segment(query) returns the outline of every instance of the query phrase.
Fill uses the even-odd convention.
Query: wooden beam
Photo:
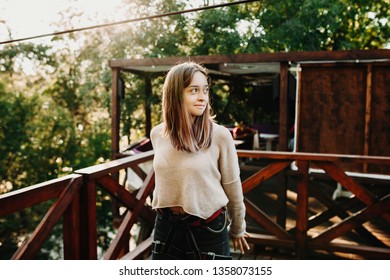
[[[84,175],[90,179],[96,179],[101,177],[109,173],[113,174],[118,172],[123,169],[145,162],[152,160],[154,156],[154,151],[153,150],[145,152],[138,154],[129,156],[115,160],[92,166],[81,169],[75,171],[76,174]],[[389,160],[390,162],[390,157]]]
[[[342,235],[351,230],[372,219],[385,213],[390,211],[390,195],[388,195],[383,198],[377,203],[369,206],[363,210],[360,211],[352,215],[346,219],[334,226],[329,227],[328,229],[317,236],[313,240],[313,241],[322,243],[329,242],[337,237]]]
[[[367,67],[366,80],[366,97],[365,116],[364,137],[364,149],[363,154],[365,155],[369,155],[370,132],[371,115],[372,85],[372,65],[368,63]],[[363,172],[366,173],[367,171],[367,164],[363,164]]]
[[[292,240],[293,239],[291,235],[289,234],[282,228],[274,222],[273,221],[269,216],[262,211],[254,204],[249,200],[246,197],[244,200],[246,208],[247,214],[251,217],[259,224],[272,234],[279,238]]]
[[[242,183],[243,191],[244,193],[248,192],[254,188],[259,184],[267,180],[276,174],[280,172],[290,165],[292,163],[289,161],[282,161],[284,162],[279,162],[273,163],[269,165],[257,172],[247,179]]]
[[[69,184],[73,180],[81,177],[82,176],[74,174],[55,179],[13,191],[0,195],[0,218],[7,215],[35,205],[49,200],[58,197],[61,193]]]
[[[332,211],[325,211],[321,213],[327,212],[328,216],[326,220],[327,221],[336,214],[340,219],[345,219],[350,217],[350,215],[344,207],[340,204],[335,202],[330,196],[325,193],[320,185],[316,185],[309,189],[309,193],[314,197],[322,204]],[[382,247],[386,245],[362,225],[359,227],[355,227],[354,231],[363,238],[369,243],[374,246]],[[310,217],[308,224],[310,228],[320,224],[314,222],[317,220],[319,222],[321,221],[321,214],[317,214],[315,218]],[[347,200],[350,201],[349,205],[357,201],[356,196]],[[314,184],[315,180],[310,183]],[[323,218],[327,215],[323,215],[322,218]],[[317,217],[320,219],[316,219]]]
[[[119,144],[120,136],[119,138],[120,122],[120,109],[119,90],[118,86],[120,73],[120,69],[116,68],[112,68],[112,92],[111,103],[112,101],[111,107],[112,119],[111,130],[112,152],[111,150],[112,155],[112,159],[116,159],[119,152]]]
[[[359,245],[342,244],[333,242],[331,243],[327,242],[323,243],[308,241],[308,245],[311,250],[322,250],[330,252],[341,252],[359,255],[364,257],[366,259],[371,259],[376,260],[381,259],[390,260],[390,248],[380,248],[371,246]]]
[[[136,208],[139,202],[135,196],[129,192],[109,175],[107,175],[98,179],[97,183],[110,194],[116,199],[121,201],[126,207],[132,211]],[[140,214],[141,217],[150,223],[154,222],[155,215],[153,211],[148,207],[145,204]]]
[[[119,259],[124,260],[133,260],[144,259],[145,255],[146,254],[150,254],[151,249],[152,245],[153,237],[150,237],[138,244],[134,250],[128,253]]]
[[[142,171],[144,170],[137,165],[133,165],[135,166],[131,166],[130,169],[132,169],[134,172],[141,180],[145,180],[145,179],[147,175],[144,171]]]
[[[301,150],[299,145],[300,141],[299,136],[300,138],[301,124],[300,126],[301,115],[300,117],[301,111],[301,105],[302,93],[301,89],[302,85],[302,71],[303,71],[299,63],[296,68],[300,69],[297,72],[297,82],[296,107],[295,117],[294,130],[294,144],[293,151],[299,152],[299,150]]]
[[[80,232],[78,233],[80,236],[80,259],[87,260],[97,260],[97,227],[96,200],[96,186],[94,180],[89,180],[84,183],[80,190]]]
[[[79,217],[80,209],[80,197],[78,192],[72,201],[64,213],[63,218],[63,234],[64,260],[80,260],[80,234],[74,234],[80,232],[80,215]]]
[[[344,187],[350,191],[360,200],[368,206],[370,206],[380,201],[373,194],[352,178],[345,174],[345,172],[334,164],[333,163],[319,162],[314,163],[321,168],[332,178],[338,182]],[[390,213],[383,212],[382,216],[386,221],[390,222]]]
[[[249,242],[252,243],[257,244],[261,244],[267,246],[279,246],[287,248],[294,248],[295,244],[295,240],[281,239],[274,236],[256,233],[249,233],[250,237]]]
[[[152,127],[152,118],[151,113],[152,113],[151,109],[152,89],[152,84],[151,77],[147,74],[144,78],[145,86],[144,90],[145,94],[144,106],[145,116],[145,136],[149,138],[150,138],[150,134]]]
[[[385,49],[377,50],[360,50],[338,51],[302,51],[292,52],[270,53],[243,54],[227,55],[193,56],[189,58],[193,61],[205,64],[236,63],[248,63],[271,62],[287,62],[318,61],[349,60],[353,61],[375,59],[388,59],[390,56],[390,50]],[[166,57],[162,58],[153,58],[131,59],[115,59],[109,60],[109,66],[112,68],[120,68],[125,71],[126,67],[137,66],[155,66],[174,65],[181,61],[188,61],[189,57]]]
[[[271,152],[255,150],[237,150],[238,157],[252,158],[280,160],[288,160],[292,161],[301,160],[318,161],[337,162],[360,163],[364,162],[382,165],[390,165],[390,157],[382,156],[370,156],[356,155],[334,154],[320,154],[316,153],[294,152],[281,152],[273,151]]]
[[[307,222],[308,202],[309,172],[308,174],[309,166],[309,161],[297,161],[298,171],[299,176],[297,186],[297,193],[296,230],[296,254],[299,259],[305,259],[307,254],[306,249],[307,230],[308,228]]]
[[[74,198],[78,191],[81,185],[82,181],[79,177],[78,179],[72,179],[55,202],[51,207],[27,241],[23,243],[12,257],[12,259],[33,259],[35,255],[41,247],[44,242],[67,208]]]
[[[144,207],[145,200],[153,189],[155,182],[155,175],[153,169],[148,175],[147,179],[145,181],[143,186],[137,194],[137,199],[139,200],[136,207],[132,212],[128,211],[127,212],[118,230],[118,232],[114,239],[111,243],[103,258],[107,260],[117,259],[118,258],[124,243],[129,241],[125,239],[131,228],[137,220],[140,213]]]
[[[279,130],[278,151],[287,151],[288,145],[288,126],[287,128],[288,122],[288,68],[289,66],[287,62],[280,63],[280,80],[279,85],[280,83],[279,94]]]

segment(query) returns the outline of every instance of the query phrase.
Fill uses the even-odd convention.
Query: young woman
[[[185,62],[172,67],[166,77],[163,89],[163,122],[152,129],[151,138],[155,154],[153,165],[155,172],[156,185],[153,196],[152,207],[157,210],[157,216],[155,224],[153,247],[153,259],[230,259],[230,248],[229,235],[232,240],[234,250],[239,249],[243,254],[245,249],[249,249],[246,239],[245,208],[243,201],[242,185],[240,180],[238,159],[233,139],[228,129],[215,123],[210,113],[208,72],[205,68],[195,62]]]

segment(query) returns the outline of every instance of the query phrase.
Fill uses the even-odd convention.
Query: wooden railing
[[[390,218],[390,179],[386,176],[380,179],[385,191],[376,194],[358,179],[339,167],[339,163],[347,162],[382,165],[390,165],[390,157],[379,157],[252,151],[239,150],[238,154],[241,160],[255,161],[259,160],[266,161],[266,165],[260,167],[243,180],[243,187],[247,216],[252,218],[257,226],[250,234],[250,242],[255,246],[288,252],[290,258],[307,259],[320,252],[348,254],[367,259],[390,259],[390,234],[389,230]],[[33,259],[56,224],[63,221],[63,259],[98,259],[97,248],[98,233],[96,200],[97,188],[102,188],[128,210],[123,214],[115,237],[101,259],[134,259],[145,258],[150,254],[151,244],[150,235],[156,214],[151,208],[149,199],[154,187],[154,173],[152,169],[146,171],[140,167],[143,163],[153,161],[153,151],[126,157],[99,165],[79,170],[71,175],[0,195],[0,218],[44,202],[54,199],[54,202],[35,230],[13,255],[11,259]],[[279,178],[276,188],[277,205],[273,216],[263,210],[261,203],[254,203],[250,194],[252,190],[262,188],[263,184],[275,176]],[[352,194],[350,198],[345,198],[340,202],[331,198],[318,184],[317,180],[337,182]],[[129,192],[120,178],[130,169],[144,181],[142,185],[136,192]],[[148,229],[142,240],[138,240],[137,246],[130,250],[129,241],[131,237],[130,230],[139,220]],[[384,238],[376,236],[374,230],[365,225],[378,220],[384,224]],[[287,215],[287,208],[291,206],[291,200],[288,196],[289,191],[294,193],[294,226],[286,224],[292,218]],[[337,241],[340,237],[351,232],[360,240],[347,243]],[[323,210],[313,214],[310,208],[313,198],[323,206]],[[337,222],[330,221],[335,217],[339,217]],[[319,226],[325,224],[325,228]]]

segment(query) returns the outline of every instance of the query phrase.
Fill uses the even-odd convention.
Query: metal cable
[[[257,0],[242,0],[244,1],[239,1],[208,6],[205,6],[181,11],[171,12],[150,16],[136,18],[109,23],[104,24],[100,24],[86,27],[77,28],[49,33],[32,36],[21,38],[8,40],[0,42],[0,45],[4,44],[8,44],[18,42],[40,38],[78,32],[83,31],[100,28],[103,28],[122,24],[141,21],[148,20],[165,17],[194,12],[217,8],[224,7],[259,1]]]

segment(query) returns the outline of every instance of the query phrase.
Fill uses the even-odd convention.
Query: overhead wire
[[[189,13],[218,8],[242,4],[259,1],[260,0],[241,0],[243,1],[238,1],[207,6],[205,6],[179,11],[171,12],[149,16],[140,17],[131,19],[114,22],[83,27],[54,32],[37,35],[15,39],[12,39],[0,42],[0,45],[13,43],[30,40],[46,37],[62,35],[67,34],[89,30],[108,27],[134,22],[142,21],[171,16]]]

